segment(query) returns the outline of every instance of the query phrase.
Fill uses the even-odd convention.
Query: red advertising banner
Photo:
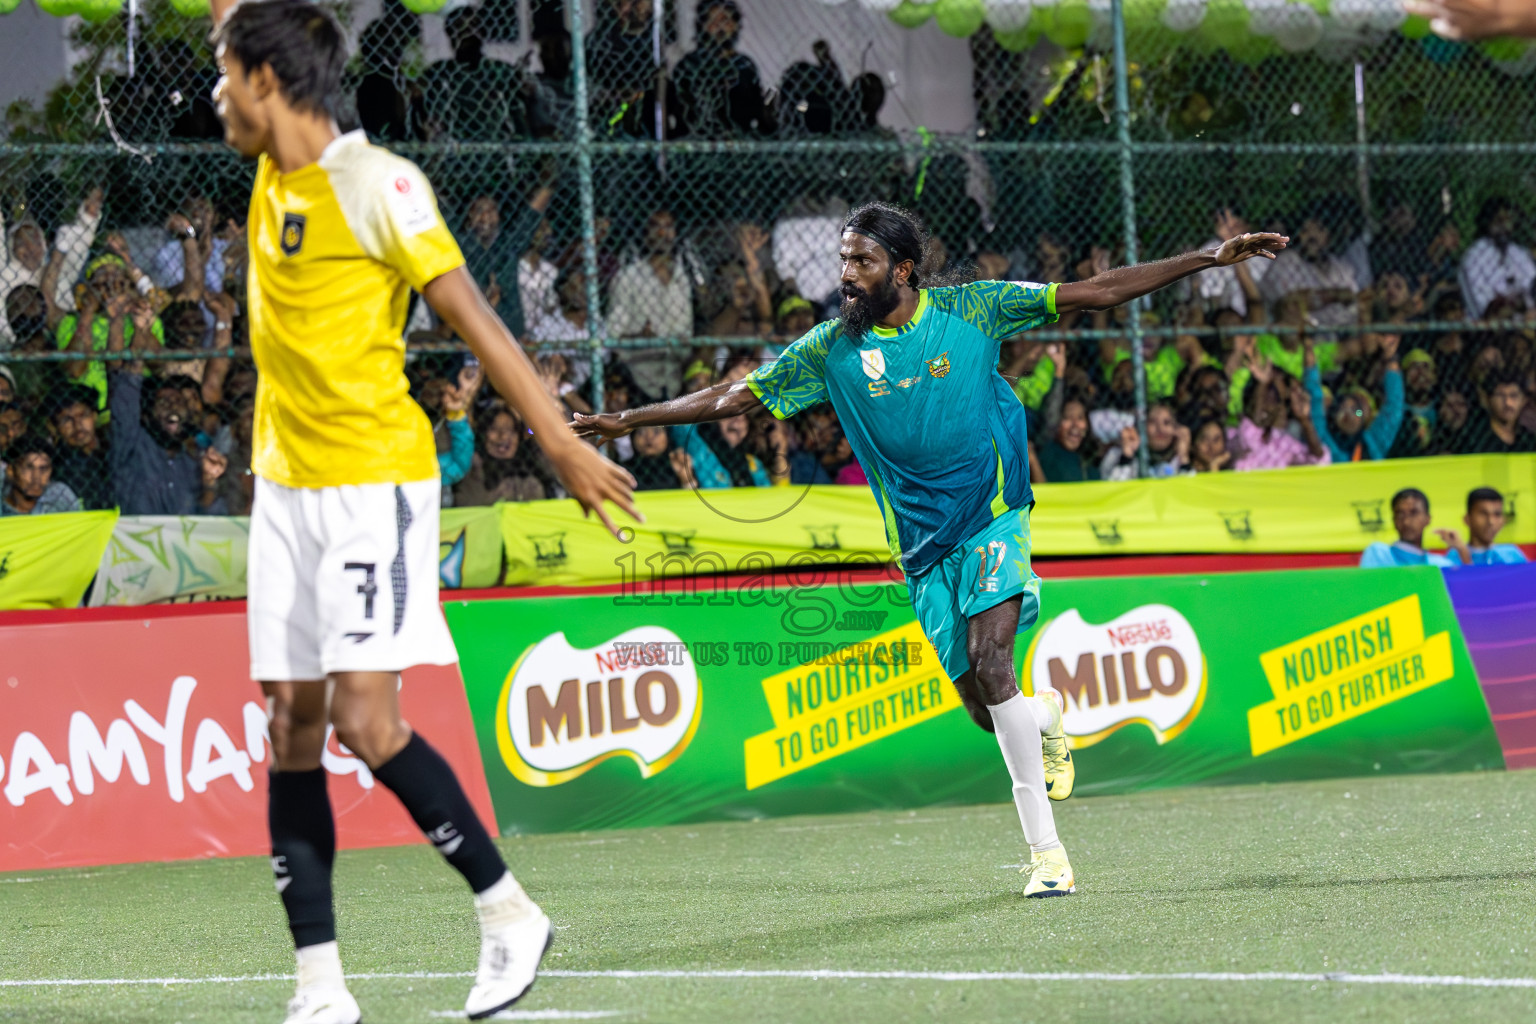
[[[243,604],[203,614],[0,625],[0,871],[267,853],[266,791],[271,752],[261,691],[248,677],[249,659]],[[401,698],[405,717],[448,758],[487,827],[495,831],[495,820],[458,668],[427,666],[405,672]],[[330,736],[324,760],[341,848],[363,848],[425,841],[397,800]]]

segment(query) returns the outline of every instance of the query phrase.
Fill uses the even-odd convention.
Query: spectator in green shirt
[[[86,271],[86,281],[79,300],[79,313],[65,316],[58,325],[55,336],[58,349],[81,353],[105,351],[114,332],[120,332],[127,348],[135,347],[135,336],[152,336],[155,346],[164,346],[164,334],[161,321],[143,297],[136,295],[130,283],[126,263],[117,255],[102,255],[91,262]],[[94,389],[99,396],[98,409],[107,408],[107,373],[105,362],[76,360],[64,363],[64,373],[71,380]]]

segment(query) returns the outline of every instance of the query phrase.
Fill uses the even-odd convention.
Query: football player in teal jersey
[[[1014,638],[1038,620],[1041,580],[1030,569],[1030,487],[1025,410],[997,369],[1001,340],[1055,320],[1065,312],[1113,308],[1207,268],[1274,256],[1289,240],[1276,234],[1240,234],[1214,249],[1105,272],[1083,281],[1060,284],[984,281],[952,287],[925,287],[919,273],[929,240],[915,216],[894,205],[871,202],[848,215],[841,239],[841,316],[816,326],[775,360],[745,377],[664,402],[616,413],[577,416],[578,435],[614,439],[642,426],[695,423],[738,415],[760,403],[781,419],[821,402],[832,403],[882,514],[891,553],[905,572],[916,616],[974,721],[997,736],[1032,859],[1026,896],[1059,896],[1076,890],[1072,870],[1055,828],[1049,799],[1070,796],[1074,772],[1062,726],[1062,700],[1053,689],[1025,698],[1014,672]]]

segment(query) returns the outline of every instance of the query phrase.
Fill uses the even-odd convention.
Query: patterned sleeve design
[[[827,321],[818,325],[787,348],[774,362],[756,368],[746,378],[747,384],[767,408],[780,420],[829,399],[825,383],[825,368],[828,349],[835,335],[836,321]]]
[[[949,307],[953,313],[993,339],[1000,341],[1057,320],[1055,300],[1058,285],[1022,282],[982,281],[950,289],[933,289],[933,293],[949,293],[934,296],[941,308]]]

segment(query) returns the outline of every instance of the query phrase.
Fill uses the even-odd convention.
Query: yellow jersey
[[[410,482],[437,477],[439,470],[430,422],[408,392],[403,334],[409,294],[464,263],[459,247],[443,221],[427,179],[414,164],[372,145],[360,130],[335,138],[315,163],[285,175],[264,155],[259,160],[248,217],[248,304],[251,347],[258,372],[251,468],[259,477],[296,488]]]

